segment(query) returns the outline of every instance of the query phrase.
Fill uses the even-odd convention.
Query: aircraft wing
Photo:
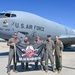
[[[75,35],[61,35],[60,37],[59,35],[59,39],[65,44],[67,44],[72,45],[70,44],[75,44]]]

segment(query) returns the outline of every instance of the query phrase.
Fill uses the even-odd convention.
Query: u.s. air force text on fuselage
[[[23,23],[15,23],[14,21],[13,26],[14,24],[16,28],[20,28],[27,29],[32,29],[42,31],[44,31],[45,28],[37,25],[32,25],[26,24],[26,25]]]

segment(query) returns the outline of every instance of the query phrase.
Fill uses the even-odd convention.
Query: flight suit
[[[23,41],[24,42],[20,42],[25,45],[29,45],[29,41],[25,42]],[[24,62],[21,62],[22,68],[23,71],[24,69]],[[28,69],[28,62],[26,62],[26,69]]]
[[[60,56],[60,51],[63,50],[63,44],[59,39],[57,43],[55,41],[55,58],[56,68],[57,70],[61,70],[62,68],[62,56]]]
[[[7,72],[10,72],[10,66],[13,58],[13,70],[16,70],[16,66],[15,57],[14,46],[10,46],[9,55],[8,59]],[[14,38],[10,38],[7,44],[15,43],[19,43],[20,42],[19,39],[14,40]]]
[[[52,54],[55,47],[54,45],[54,41],[52,40],[48,41],[47,39],[45,42],[45,67],[47,71],[48,69],[48,58],[49,58],[51,62],[52,69],[54,72],[54,56]]]
[[[45,57],[43,57],[40,63],[41,63],[41,68],[43,71],[44,63],[43,65],[44,58]],[[38,61],[36,61],[35,64],[35,70],[39,69],[38,68]],[[39,44],[44,42],[40,40],[39,42],[34,41],[34,44]]]

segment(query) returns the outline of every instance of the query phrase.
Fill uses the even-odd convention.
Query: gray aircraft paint
[[[2,12],[4,13],[8,13],[17,15],[15,16],[17,17],[13,17],[1,16],[0,19],[0,37],[4,39],[9,39],[12,35],[14,32],[18,32],[20,34],[18,36],[23,39],[25,35],[29,36],[30,39],[34,39],[36,35],[38,35],[42,38],[40,39],[46,39],[46,37],[49,33],[52,37],[53,40],[55,37],[55,35],[58,35],[61,40],[62,40],[64,44],[74,44],[75,43],[74,38],[75,40],[75,30],[68,27],[64,26],[60,24],[46,19],[31,13],[19,11],[9,11],[7,12]],[[7,23],[5,24],[3,23],[6,19]]]

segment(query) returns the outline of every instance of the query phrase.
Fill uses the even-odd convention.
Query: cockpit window
[[[16,14],[12,14],[11,17],[16,17]]]
[[[10,13],[6,13],[5,15],[6,17],[10,17],[12,15]]]
[[[0,18],[4,18],[11,17],[16,17],[16,14],[6,13],[0,13]]]
[[[6,13],[0,13],[0,16],[2,16]]]
[[[5,14],[6,13],[0,13],[0,18],[3,18]]]

